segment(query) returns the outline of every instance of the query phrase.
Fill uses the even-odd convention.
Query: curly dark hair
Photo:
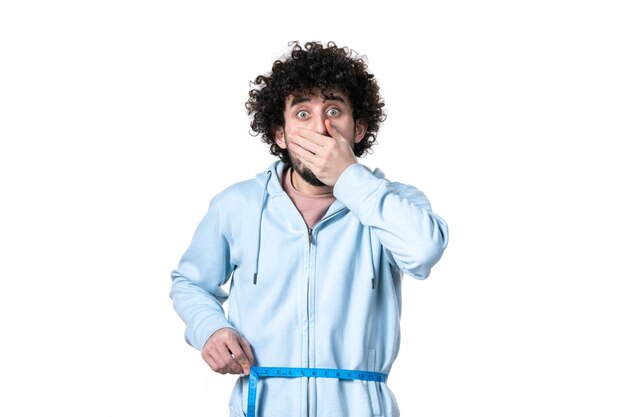
[[[354,153],[359,157],[369,152],[376,139],[380,124],[387,118],[383,111],[384,102],[379,94],[379,87],[373,75],[367,72],[367,65],[364,58],[347,47],[340,48],[333,42],[328,42],[326,46],[318,42],[306,42],[302,48],[298,41],[288,43],[292,50],[283,59],[275,61],[269,74],[257,76],[251,84],[257,87],[249,91],[249,99],[246,103],[246,108],[251,119],[250,125],[254,136],[261,135],[261,140],[270,146],[270,153],[278,157],[283,161],[291,163],[287,151],[281,148],[275,143],[274,135],[277,129],[284,126],[284,112],[286,98],[292,94],[298,96],[320,92],[324,96],[335,91],[342,92],[350,99],[354,121],[362,120],[368,127],[362,140],[355,144]]]

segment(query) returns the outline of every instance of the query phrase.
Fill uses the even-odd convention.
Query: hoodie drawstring
[[[254,262],[255,267],[253,277],[253,285],[257,284],[259,261],[261,244],[262,222],[263,214],[268,196],[268,186],[271,179],[272,171],[269,170],[266,172],[267,176],[263,189],[263,193],[259,209],[257,233],[256,239],[255,264]],[[372,290],[375,290],[376,282],[374,252],[372,244],[371,227],[367,227],[367,233],[370,252],[370,270],[368,275],[371,281]]]
[[[253,278],[253,284],[256,285],[257,284],[257,280],[259,261],[261,241],[261,229],[263,213],[265,206],[267,198],[268,192],[268,185],[271,178],[272,171],[268,169],[267,173],[267,177],[263,189],[263,195],[261,200],[261,204],[259,210],[259,216],[257,232],[255,268]]]
[[[372,227],[367,227],[369,244],[370,252],[370,264],[371,272],[370,270],[371,284],[372,290],[375,290],[375,272],[374,249],[372,245],[371,228]]]

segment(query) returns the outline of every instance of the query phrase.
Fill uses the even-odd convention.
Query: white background
[[[214,375],[183,338],[183,325],[168,300],[171,273],[214,194],[232,183],[255,175],[273,160],[258,138],[250,136],[245,106],[250,79],[269,70],[272,62],[286,52],[289,40],[331,40],[365,54],[386,99],[388,115],[374,153],[362,160],[369,167],[379,167],[393,180],[414,184],[425,192],[450,227],[450,247],[427,281],[404,280],[403,345],[389,381],[405,416],[626,416],[626,353],[624,153],[626,97],[625,15],[616,1],[422,1],[401,7],[392,2],[213,2],[127,1],[4,1],[0,7],[0,269],[1,275],[0,416],[227,416],[227,400],[235,377]]]

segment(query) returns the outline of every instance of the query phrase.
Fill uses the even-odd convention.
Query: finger
[[[223,374],[227,372],[227,368],[225,363],[221,356],[217,350],[213,348],[209,349],[210,350],[203,351],[202,356],[205,361],[210,367],[214,371]]]
[[[295,132],[297,136],[298,135],[311,142],[318,146],[323,147],[327,142],[327,141],[331,139],[329,136],[323,135],[313,130],[302,127],[298,127]]]
[[[248,375],[249,373],[251,364],[247,356],[244,352],[240,344],[239,340],[237,340],[233,343],[229,343],[228,347],[231,353],[231,357],[235,360],[238,366],[242,369],[244,374]]]
[[[332,125],[330,119],[326,119],[325,121],[324,119],[325,126],[327,131],[331,137],[337,140],[345,140],[345,139],[334,125]]]
[[[254,356],[252,350],[252,349],[249,343],[245,338],[241,337],[240,338],[240,344],[242,347],[245,354],[248,359],[248,360],[251,365],[254,364]]]
[[[294,143],[311,153],[314,154],[318,153],[321,149],[321,146],[310,140],[305,137],[298,135],[291,135],[290,138],[290,142]]]
[[[318,161],[318,157],[314,154],[298,145],[299,144],[292,143],[290,146],[291,151],[297,156],[301,162],[302,162],[310,168],[315,167]]]
[[[213,371],[224,374],[224,372],[221,368],[210,355],[207,355],[204,359],[205,361]]]
[[[218,358],[214,357],[216,361],[226,373],[239,374],[243,373],[243,368],[239,364],[234,358],[231,351],[230,347],[227,346],[227,344],[223,344],[218,347],[218,353],[217,351]]]

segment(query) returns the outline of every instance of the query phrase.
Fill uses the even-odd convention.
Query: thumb
[[[254,356],[251,347],[249,343],[245,338],[241,337],[240,338],[240,344],[247,358],[248,362],[248,368],[254,364]]]

